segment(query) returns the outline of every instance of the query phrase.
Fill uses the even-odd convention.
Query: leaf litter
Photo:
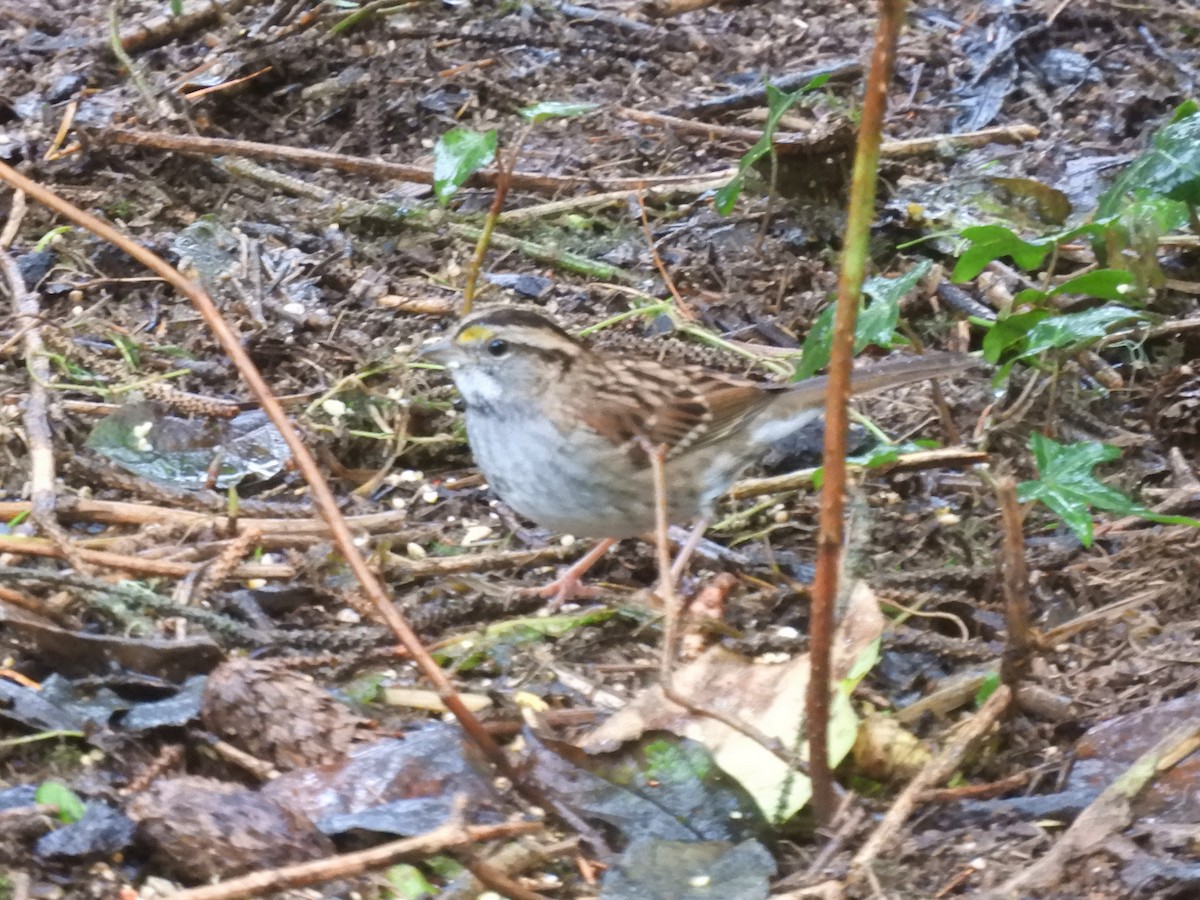
[[[800,807],[800,779],[750,743],[732,753],[713,722],[672,711],[655,696],[659,625],[643,593],[655,578],[649,547],[623,546],[599,570],[607,608],[531,624],[537,605],[511,593],[553,573],[510,567],[504,551],[559,551],[558,540],[514,519],[472,474],[452,393],[438,374],[409,365],[409,350],[446,323],[492,193],[472,175],[486,152],[455,173],[439,213],[426,186],[273,162],[256,172],[116,139],[117,128],[181,134],[183,106],[202,134],[413,164],[437,187],[438,142],[453,134],[496,135],[503,155],[522,127],[520,109],[598,111],[529,128],[506,210],[535,210],[564,186],[536,178],[575,178],[585,198],[506,227],[488,257],[481,303],[531,298],[575,329],[594,326],[598,345],[741,371],[816,343],[835,277],[841,198],[822,196],[782,142],[742,169],[728,218],[703,193],[646,193],[655,251],[698,320],[691,324],[667,297],[627,195],[602,199],[622,177],[729,175],[755,142],[618,119],[608,109],[634,107],[762,133],[766,74],[793,92],[824,70],[834,76],[776,115],[788,138],[842,127],[856,100],[872,14],[865,5],[787,3],[650,18],[632,4],[589,18],[549,7],[405,9],[326,32],[344,13],[328,8],[316,29],[242,6],[209,32],[156,38],[126,74],[108,56],[105,16],[33,5],[0,26],[6,89],[0,111],[0,154],[201,276],[328,466],[350,513],[398,517],[368,534],[399,601],[467,688],[490,697],[489,726],[519,739],[551,806],[587,838],[577,857],[609,864],[596,889],[569,857],[539,857],[523,869],[527,886],[562,895],[764,897],[772,887],[840,881],[867,826],[848,827],[828,859],[800,814],[782,840],[766,823]],[[1189,415],[1200,277],[1186,209],[1200,183],[1186,102],[1198,65],[1194,13],[1186,3],[1161,3],[1137,26],[1110,3],[1046,9],[912,9],[888,120],[892,138],[944,136],[936,154],[888,158],[876,269],[904,291],[872,299],[871,354],[909,342],[995,348],[1002,378],[945,384],[936,423],[925,387],[865,403],[867,432],[953,443],[968,435],[1058,507],[1026,511],[1026,551],[1043,634],[1032,677],[1070,711],[1057,719],[1031,702],[1009,717],[947,790],[985,787],[1023,771],[1042,808],[939,801],[892,848],[883,888],[895,896],[976,895],[1014,878],[1135,761],[1104,729],[1128,728],[1143,754],[1168,732],[1196,685],[1197,532],[1174,522],[1196,514],[1197,434]],[[188,307],[112,249],[30,207],[11,252],[42,304],[54,374],[54,446],[68,546],[33,557],[26,500],[30,469],[20,410],[29,388],[13,320],[0,321],[0,554],[27,573],[117,571],[138,590],[4,576],[4,640],[14,680],[4,680],[5,783],[32,789],[60,779],[84,800],[84,816],[69,825],[28,812],[21,820],[50,833],[6,843],[5,868],[76,897],[146,886],[162,875],[190,883],[343,851],[380,836],[426,832],[452,816],[486,824],[532,811],[485,770],[454,729],[367,695],[346,703],[338,692],[363,677],[404,688],[418,681],[363,605],[271,434],[232,444],[224,423],[246,396]],[[852,565],[889,611],[878,663],[844,693],[850,745],[867,705],[911,729],[882,743],[935,750],[977,697],[970,691],[911,718],[904,710],[998,666],[1004,646],[994,503],[972,471],[899,469],[866,476],[851,520]],[[782,739],[802,730],[806,570],[815,541],[813,497],[792,490],[727,506],[729,552],[706,547],[684,591],[731,567],[741,581],[699,655],[675,674],[697,699],[729,705]],[[1130,818],[1074,848],[1044,884],[1045,896],[1122,896],[1194,886],[1185,842],[1156,820],[1194,826],[1194,776],[1186,764],[1163,768]],[[188,458],[121,472],[87,436],[135,410],[137,421],[118,444],[138,450],[139,428],[180,428]],[[1028,444],[1036,434],[1108,467],[1074,473],[1066,495],[1038,469]],[[888,808],[890,766],[845,762],[841,779],[871,811]],[[951,150],[950,132],[1034,124],[1038,137]],[[290,597],[229,573],[242,563],[288,571]],[[972,264],[970,313],[944,288],[956,257]],[[161,8],[127,3],[121,25],[141,42]],[[824,187],[839,185],[840,149],[820,148]],[[1102,391],[1092,353],[1118,372],[1118,387]],[[247,539],[236,529],[266,519],[289,522]],[[329,895],[379,890],[361,874]],[[136,566],[163,562],[191,567],[186,578]],[[139,80],[161,99],[149,110],[133,85]],[[238,647],[276,658],[240,661]],[[33,789],[11,808],[36,809]],[[1079,762],[1110,756],[1100,773]]]

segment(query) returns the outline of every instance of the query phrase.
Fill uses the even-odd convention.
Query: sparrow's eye
[[[508,344],[505,340],[497,338],[489,342],[487,346],[487,352],[494,357],[502,357],[507,353],[509,348]]]

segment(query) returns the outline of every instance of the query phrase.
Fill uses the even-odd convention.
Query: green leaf
[[[855,352],[859,352],[867,346],[872,345],[887,348],[893,344],[902,301],[932,268],[932,260],[922,260],[908,271],[894,278],[875,276],[866,280],[863,286],[863,294],[872,301],[861,310],[856,323]]]
[[[1139,312],[1120,306],[1102,306],[1076,313],[1067,313],[1047,318],[1033,326],[1029,331],[1022,356],[1032,356],[1050,349],[1074,346],[1104,337],[1112,326],[1120,322],[1143,317]]]
[[[64,784],[58,781],[51,780],[41,783],[35,793],[35,803],[57,806],[59,819],[65,824],[69,824],[79,821],[85,813],[85,804],[77,794]]]
[[[1112,301],[1127,300],[1130,292],[1130,287],[1135,281],[1134,276],[1126,270],[1110,269],[1099,269],[1084,273],[1055,286],[1050,290],[1049,295],[1076,294]]]
[[[907,272],[894,278],[876,276],[869,279],[863,284],[863,294],[872,301],[861,306],[856,320],[854,350],[856,354],[871,345],[887,348],[893,345],[899,317],[900,302],[926,274],[933,264],[929,261],[923,260]],[[811,376],[829,363],[836,302],[824,309],[806,336],[801,353],[801,360],[793,379],[798,381]]]
[[[827,365],[830,357],[833,328],[833,319],[837,303],[831,303],[818,317],[806,336],[803,344],[800,361],[792,380],[797,381],[808,378]]]
[[[1001,683],[999,672],[992,671],[986,674],[976,692],[974,700],[976,707],[981,706],[994,693]]]
[[[952,275],[953,282],[964,282],[976,278],[988,264],[1000,258],[1009,257],[1022,269],[1032,269],[1040,266],[1055,244],[1056,240],[1044,240],[1039,243],[1030,243],[1020,238],[1013,231],[1003,226],[990,224],[964,228],[960,235],[971,242],[969,247],[960,255]]]
[[[385,896],[391,900],[423,900],[423,898],[436,896],[439,892],[425,877],[421,870],[410,864],[401,863],[393,866],[386,871],[385,877],[388,887]]]
[[[1200,204],[1200,113],[1193,108],[1181,107],[1172,121],[1158,130],[1151,139],[1151,146],[1122,173],[1099,201],[1096,213],[1097,217],[1106,217],[1118,213],[1129,195],[1137,193],[1157,195],[1196,206]]]
[[[523,108],[518,111],[518,115],[525,120],[536,124],[554,118],[574,117],[584,115],[593,111],[599,107],[598,103],[586,102],[544,101]]]
[[[498,139],[496,130],[482,133],[463,128],[455,128],[439,137],[434,149],[434,163],[433,184],[435,197],[444,206],[463,183],[473,174],[492,162],[495,156]]]
[[[1040,501],[1060,517],[1086,547],[1091,546],[1093,535],[1091,508],[1095,507],[1123,515],[1141,515],[1144,510],[1123,493],[1099,481],[1092,472],[1097,465],[1117,459],[1122,454],[1118,448],[1096,442],[1081,442],[1070,444],[1060,444],[1042,434],[1033,433],[1029,441],[1039,473],[1038,480],[1021,482],[1016,490],[1020,502]]]
[[[746,174],[756,162],[772,150],[773,140],[780,119],[801,96],[822,86],[829,80],[829,73],[817,76],[793,93],[787,94],[768,82],[765,87],[768,104],[768,118],[759,140],[740,158],[737,172],[730,181],[716,192],[714,199],[714,207],[719,214],[726,215],[731,212],[742,190]]]
[[[983,340],[982,347],[985,360],[996,365],[1010,348],[1023,347],[1032,328],[1053,314],[1047,309],[1035,309],[1030,311],[1007,316],[999,319],[990,327]]]

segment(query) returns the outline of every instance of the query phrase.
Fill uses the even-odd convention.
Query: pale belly
[[[534,419],[524,419],[520,428],[509,425],[497,428],[493,418],[467,413],[468,434],[477,463],[492,489],[517,513],[552,531],[588,538],[626,538],[654,531],[654,489],[649,469],[636,469],[623,454],[606,454],[603,469],[588,461],[599,457],[589,442],[599,439],[584,431],[565,436],[547,423]],[[677,523],[686,523],[700,516],[702,503],[697,494],[680,488],[693,480],[671,470],[680,464],[674,461],[668,469],[670,519]]]

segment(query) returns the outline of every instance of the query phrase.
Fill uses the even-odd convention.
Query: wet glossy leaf
[[[932,262],[922,261],[904,274],[895,278],[876,276],[864,282],[863,295],[871,301],[863,303],[856,318],[854,350],[856,354],[871,345],[887,348],[893,346],[901,301],[930,269]],[[800,380],[810,377],[829,363],[836,302],[824,309],[805,338],[800,363],[792,380]]]
[[[175,488],[196,490],[212,484],[218,488],[234,487],[249,478],[266,479],[279,473],[291,455],[282,437],[261,411],[255,410],[243,413],[230,420],[188,419],[163,415],[150,403],[131,403],[98,422],[87,439],[87,446],[140,477]]]
[[[600,893],[601,900],[713,900],[720,898],[743,900],[765,900],[769,894],[769,879],[775,874],[776,865],[770,853],[756,841],[746,841],[736,845],[725,842],[690,842],[666,840],[655,836],[642,836],[627,847],[606,875]]]
[[[83,817],[85,810],[84,802],[78,795],[63,783],[51,780],[44,782],[38,787],[35,797],[35,803],[52,805],[58,807],[58,816],[61,821],[68,824],[75,822]]]
[[[700,743],[663,732],[651,732],[610,752],[588,753],[564,742],[531,737],[527,764],[546,793],[584,817],[605,823],[630,840],[647,833],[678,841],[722,840],[739,841],[763,833],[767,825],[752,799],[715,761],[710,751]]]
[[[135,829],[134,822],[120,811],[102,801],[92,800],[84,804],[82,815],[77,819],[42,836],[34,845],[34,857],[46,860],[53,860],[60,863],[108,857],[125,850],[133,838]]]
[[[463,183],[473,174],[494,161],[498,138],[495,130],[483,133],[464,128],[455,128],[440,137],[434,147],[434,167],[433,182],[435,197],[444,206]]]
[[[596,103],[583,102],[545,101],[520,109],[517,114],[526,120],[535,123],[539,123],[553,118],[574,117],[584,115],[593,111],[600,105]]]
[[[902,275],[892,278],[876,276],[867,279],[863,286],[863,295],[869,300],[860,311],[855,330],[855,352],[859,352],[867,346],[872,345],[887,348],[893,345],[902,301],[926,275],[932,267],[931,260],[923,260]]]
[[[1040,322],[1053,314],[1049,310],[1036,309],[1028,312],[1012,315],[998,319],[990,328],[984,338],[982,346],[984,358],[988,363],[997,364],[1010,348],[1023,346],[1031,329]]]
[[[1102,306],[1076,313],[1066,313],[1044,319],[1033,326],[1028,333],[1027,342],[1022,355],[1030,356],[1052,349],[1075,346],[1104,337],[1114,324],[1142,317],[1139,312],[1120,306]]]
[[[1178,118],[1156,131],[1151,141],[1151,146],[1122,173],[1099,201],[1096,215],[1101,218],[1118,213],[1129,194],[1152,194],[1195,205],[1200,205],[1200,113],[1193,111]]]
[[[1117,459],[1122,454],[1118,448],[1096,442],[1061,444],[1039,433],[1034,433],[1029,440],[1039,474],[1038,480],[1022,482],[1018,487],[1018,498],[1021,502],[1040,501],[1058,515],[1086,547],[1091,546],[1093,535],[1092,507],[1124,515],[1133,515],[1164,524],[1185,524],[1200,528],[1200,521],[1183,516],[1166,516],[1157,514],[1136,503],[1122,492],[1099,481],[1092,472],[1096,465]]]

